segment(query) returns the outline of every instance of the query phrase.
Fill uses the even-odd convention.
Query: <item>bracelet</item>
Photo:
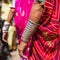
[[[28,22],[23,33],[21,39],[23,40],[21,41],[28,42],[29,42],[29,38],[34,34],[40,24],[38,24],[30,20],[28,20]]]
[[[8,32],[8,27],[9,29],[10,23],[6,21],[5,20],[4,25],[2,29],[2,32]]]

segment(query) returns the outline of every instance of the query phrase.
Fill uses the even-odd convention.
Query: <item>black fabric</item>
[[[0,31],[1,29],[0,34],[0,42],[2,39],[2,29],[4,21],[2,20],[0,20]]]

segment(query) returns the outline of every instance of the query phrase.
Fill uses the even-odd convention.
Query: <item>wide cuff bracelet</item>
[[[29,39],[34,33],[37,29],[37,27],[40,25],[30,20],[28,20],[28,22],[23,33],[21,39],[23,40],[21,41],[28,42],[29,42]]]

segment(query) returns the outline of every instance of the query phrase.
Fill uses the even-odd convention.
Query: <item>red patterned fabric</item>
[[[42,16],[40,20],[40,24],[41,24],[35,33],[32,38],[31,49],[30,47],[31,50],[30,51],[29,60],[60,60],[60,46],[59,48],[60,44],[60,24],[59,19],[60,15],[59,12],[60,14],[59,9],[60,1],[58,0],[47,0],[45,1],[44,10]]]

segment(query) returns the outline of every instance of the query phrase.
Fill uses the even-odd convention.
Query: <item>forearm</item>
[[[38,3],[34,0],[34,2],[32,6],[31,10],[27,24],[24,30],[21,38],[22,40],[19,46],[20,54],[20,56],[25,57],[23,58],[27,58],[23,55],[23,52],[25,49],[27,45],[27,43],[31,40],[29,38],[33,35],[39,26],[40,25],[39,22],[42,14],[42,10],[43,10],[40,5],[39,3]]]
[[[32,6],[31,11],[30,13],[28,22],[25,28],[21,38],[23,42],[27,42],[25,43],[29,42],[29,38],[34,34],[40,24],[39,23],[40,19],[42,14],[43,8],[42,8],[40,3],[34,2]]]
[[[8,15],[7,22],[9,22],[9,24],[12,20],[12,19],[14,16],[15,9],[13,8],[11,9],[10,10]]]
[[[11,4],[10,9],[7,20],[9,23],[11,22],[15,12],[15,0],[12,0],[12,6]]]
[[[4,32],[8,32],[8,29],[10,25],[10,21],[11,22],[14,15],[15,9],[13,7],[9,12],[7,20],[4,22],[4,25],[2,31]]]
[[[10,24],[13,19],[12,18],[14,17],[15,9],[15,0],[13,0],[12,5],[10,8],[10,11],[9,11],[7,20],[5,21],[2,29],[3,35],[2,36],[2,40],[7,43],[7,42],[6,38],[7,40],[6,36],[7,38],[6,34],[7,35]]]

